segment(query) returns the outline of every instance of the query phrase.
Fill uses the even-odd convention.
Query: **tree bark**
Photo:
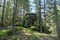
[[[17,0],[14,0],[13,12],[12,17],[12,26],[13,34],[15,34],[14,22],[15,22],[15,16],[17,12]]]
[[[45,6],[45,1],[47,0],[44,0],[44,22],[45,26],[43,27],[46,27],[46,14],[45,9],[46,11]],[[45,31],[46,33],[46,30]]]
[[[56,0],[54,0],[54,8],[55,18],[56,28],[57,36],[57,40],[60,40],[60,27],[58,21],[59,23],[58,19],[58,16],[56,4]]]
[[[4,27],[4,17],[5,5],[5,1],[7,0],[4,0],[2,12],[2,17],[1,21],[2,23],[2,27]]]
[[[41,28],[42,24],[41,21],[42,23],[41,14],[41,0],[38,1],[39,5],[38,3],[38,8],[39,20],[39,24],[40,32],[42,32],[42,26]]]

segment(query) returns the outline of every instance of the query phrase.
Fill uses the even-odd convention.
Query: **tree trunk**
[[[39,20],[39,24],[40,32],[42,32],[42,26],[41,28],[42,24],[41,21],[42,23],[41,15],[41,0],[39,0],[38,8]]]
[[[56,28],[57,36],[57,40],[60,40],[60,27],[58,21],[59,23],[58,19],[58,16],[56,4],[56,0],[54,0],[54,8],[55,18]]]
[[[17,12],[17,0],[14,0],[13,12],[12,19],[12,26],[13,34],[15,34],[14,24],[16,12]]]
[[[43,27],[46,27],[46,16],[45,9],[46,11],[45,6],[45,1],[47,0],[44,0],[44,22],[45,26]],[[46,33],[46,30],[45,31]]]
[[[4,17],[5,5],[5,1],[7,0],[4,0],[2,12],[2,17],[1,21],[2,23],[2,27],[4,27]]]

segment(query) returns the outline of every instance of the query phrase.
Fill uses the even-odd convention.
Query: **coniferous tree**
[[[54,0],[54,8],[55,18],[56,28],[57,36],[57,40],[60,40],[60,29],[59,25],[58,16],[57,11],[56,0]]]
[[[41,0],[38,0],[38,8],[39,20],[39,26],[41,33],[42,31],[42,24],[41,13]]]
[[[6,0],[4,0],[2,12],[2,17],[1,21],[2,23],[2,27],[4,27],[4,15],[5,9],[5,5],[6,1],[5,3]]]

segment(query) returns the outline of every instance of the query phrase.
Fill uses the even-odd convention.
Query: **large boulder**
[[[28,28],[29,27],[34,24],[35,21],[37,16],[36,15],[35,13],[27,13],[25,16],[24,22],[23,23],[24,27]]]

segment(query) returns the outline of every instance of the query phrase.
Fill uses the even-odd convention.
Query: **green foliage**
[[[5,36],[7,31],[8,30],[0,30],[0,37]]]
[[[10,30],[0,30],[0,37],[8,35],[9,36],[11,36],[13,34],[13,30],[9,29]]]
[[[33,39],[31,40],[39,40],[39,38],[35,36],[31,38]]]
[[[29,0],[17,0],[17,4],[16,4],[16,7],[15,10],[14,10],[14,8],[13,8],[13,1],[15,1],[15,0],[9,0],[5,3],[5,8],[4,9],[6,10],[4,11],[4,24],[5,24],[5,26],[7,26],[10,25],[11,27],[12,17],[13,17],[12,13],[13,14],[13,12],[12,12],[13,10],[16,11],[16,14],[14,13],[15,14],[14,17],[16,18],[14,19],[14,25],[20,25],[20,23],[23,24],[23,19],[25,22],[28,22],[27,20],[29,16],[24,17],[25,15],[24,11],[29,12],[30,9],[29,9]],[[48,9],[46,13],[46,25],[47,27],[50,27],[50,29],[49,30],[52,30],[52,33],[56,33],[55,29],[56,30],[55,27],[56,26],[54,21],[55,21],[54,11],[52,9],[51,5],[48,5]],[[12,35],[13,34],[13,31],[12,30],[0,30],[0,37],[6,35],[7,34],[8,36],[11,36],[11,40],[15,40],[16,36]],[[21,30],[26,28],[23,28],[22,26],[21,27],[20,26],[19,27],[16,26],[15,29],[17,29],[15,31],[17,30],[18,31],[18,30]],[[60,7],[57,7],[57,8],[59,11],[58,11],[58,18],[59,18],[59,20],[60,20]],[[2,17],[2,10],[0,10],[0,26],[1,26],[1,17]],[[44,23],[44,20],[42,18],[43,22],[41,23],[43,26],[46,26],[44,25],[45,23]],[[32,28],[29,28],[27,30],[30,30],[29,32],[33,33],[31,31],[32,31]],[[39,17],[37,18],[38,20],[37,20],[38,21],[36,25],[39,24]],[[23,12],[24,14],[23,15],[21,15],[22,14],[22,12],[19,12],[21,10],[22,11],[23,8]],[[33,40],[37,40],[37,38],[35,37],[33,38]],[[37,7],[37,1],[35,0],[36,3],[35,3]],[[22,21],[20,21],[20,19],[19,19],[20,17],[21,16],[21,19]],[[32,13],[32,17],[34,17]],[[38,15],[37,16],[39,16],[39,14],[37,13]],[[59,21],[59,24],[60,24],[60,21]],[[38,7],[36,9],[38,9]],[[19,13],[21,14],[19,15]],[[22,16],[24,16],[22,17]],[[39,5],[40,6],[40,5]],[[1,8],[2,9],[2,8]],[[40,9],[39,9],[40,10]],[[26,19],[26,20],[25,20]],[[40,20],[41,20],[41,19]],[[22,23],[21,22],[22,22]],[[35,22],[34,22],[35,23]],[[31,26],[31,25],[30,25]],[[41,25],[40,25],[41,26]],[[12,35],[12,36],[11,35]]]
[[[17,35],[13,35],[9,37],[9,40],[17,40]]]

